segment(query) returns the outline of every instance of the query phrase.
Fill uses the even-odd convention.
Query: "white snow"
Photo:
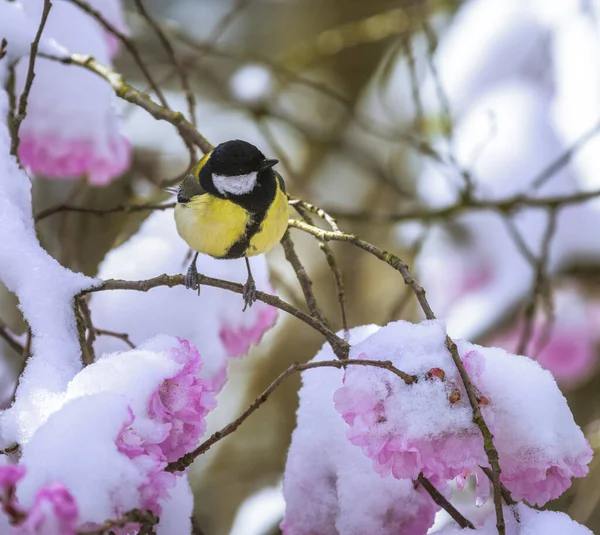
[[[80,522],[88,521],[102,523],[108,519],[115,518],[115,504],[120,505],[120,513],[139,506],[139,496],[135,489],[145,481],[145,477],[125,454],[118,451],[116,441],[126,422],[130,421],[129,404],[126,398],[116,393],[105,392],[80,397],[68,402],[57,412],[51,415],[23,448],[21,461],[27,468],[26,476],[18,486],[17,497],[24,506],[30,506],[36,493],[43,485],[59,481],[67,487],[76,500],[80,511]]]
[[[416,492],[411,480],[383,479],[373,470],[371,461],[346,439],[344,422],[333,406],[333,393],[342,385],[343,371],[333,368],[320,368],[304,372],[302,378],[303,385],[299,393],[300,405],[297,415],[297,427],[293,434],[284,476],[284,496],[286,500],[285,524],[293,535],[324,534],[362,535],[372,533],[395,535],[408,528],[409,524],[425,510],[433,514],[435,507],[429,495]],[[378,326],[370,325],[351,329],[350,343],[357,343],[379,330]],[[334,360],[334,354],[326,343],[312,361]]]
[[[567,514],[553,511],[537,511],[519,503],[515,508],[504,507],[504,515],[507,527],[505,535],[593,535],[592,531],[571,519]],[[475,530],[466,528],[462,530],[455,524],[451,524],[438,531],[434,531],[431,535],[497,535],[495,511],[492,511],[486,520],[484,525]],[[515,521],[515,511],[519,518],[520,523]]]
[[[3,414],[0,422],[2,443],[9,444],[15,442],[24,443],[54,409],[57,395],[80,368],[80,350],[73,311],[73,296],[83,289],[94,284],[94,280],[60,266],[40,245],[35,233],[31,212],[31,185],[28,177],[18,166],[14,158],[9,156],[10,140],[6,125],[0,123],[0,244],[0,279],[8,289],[17,295],[20,307],[33,332],[32,356],[19,383],[15,405]],[[0,117],[6,117],[8,108],[6,92],[0,90]],[[0,82],[4,80],[6,61],[6,57],[0,63]]]
[[[170,489],[170,498],[162,502],[162,510],[159,523],[157,527],[157,535],[189,535],[192,531],[191,519],[193,508],[193,497],[186,475],[177,478],[176,486]]]

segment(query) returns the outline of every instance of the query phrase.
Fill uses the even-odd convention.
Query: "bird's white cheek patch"
[[[245,175],[227,176],[213,174],[212,176],[214,185],[219,192],[224,195],[226,194],[241,195],[249,193],[255,186],[257,179],[257,172],[253,172]]]

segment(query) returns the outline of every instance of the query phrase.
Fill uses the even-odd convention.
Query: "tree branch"
[[[92,56],[74,53],[64,58],[47,55],[42,56],[69,65],[76,65],[84,68],[96,74],[106,80],[111,86],[118,97],[144,109],[156,119],[168,122],[175,126],[183,138],[195,144],[205,154],[213,148],[212,144],[201,134],[197,131],[193,124],[186,120],[182,113],[173,111],[166,106],[162,106],[153,101],[146,93],[140,91],[125,83],[121,74],[106,66],[98,63]]]
[[[492,479],[494,486],[494,501],[497,519],[497,528],[500,535],[505,535],[505,527],[502,503],[500,480],[500,469],[498,452],[493,443],[493,436],[481,412],[478,399],[473,385],[460,358],[456,344],[450,337],[446,335],[446,345],[462,379],[473,413],[473,421],[480,430],[483,437],[485,451],[492,470]],[[289,225],[309,233],[325,241],[337,241],[348,242],[362,249],[388,264],[400,273],[406,285],[410,287],[415,295],[427,319],[437,319],[428,302],[425,291],[412,275],[407,265],[397,256],[382,250],[356,236],[337,231],[325,231],[297,220],[290,220]]]
[[[258,300],[275,307],[296,317],[322,334],[330,344],[334,352],[339,359],[347,359],[350,347],[346,341],[336,336],[336,334],[318,320],[273,295],[258,291],[257,296]],[[154,288],[163,286],[172,287],[184,285],[184,276],[180,274],[174,275],[163,274],[151,279],[135,281],[112,279],[107,280],[95,287],[84,290],[79,296],[98,291],[111,290],[133,290],[146,292]],[[202,275],[198,275],[198,281],[200,285],[215,287],[241,294],[243,290],[243,284],[231,282]]]
[[[505,199],[493,200],[483,200],[471,199],[441,208],[432,209],[426,208],[420,208],[392,214],[375,214],[368,212],[345,212],[337,210],[330,211],[336,218],[351,221],[357,221],[379,223],[394,223],[417,220],[424,221],[443,220],[469,211],[492,210],[507,214],[513,213],[524,208],[546,208],[551,209],[584,202],[600,197],[600,189],[581,192],[568,195],[541,197],[538,198],[520,194]]]
[[[316,368],[331,367],[342,369],[349,365],[371,366],[385,369],[396,375],[407,384],[411,384],[417,381],[416,377],[405,373],[395,368],[390,361],[376,361],[356,359],[348,359],[344,360],[324,361],[311,362],[304,364],[294,363],[278,376],[251,404],[239,417],[212,435],[194,450],[168,465],[165,471],[174,472],[182,471],[192,464],[195,459],[207,451],[216,443],[232,433],[254,412],[267,401],[269,397],[284,380],[296,373]]]
[[[103,16],[100,12],[83,0],[66,0],[76,5],[96,20],[107,31],[120,40],[130,53],[138,67],[163,106],[168,108],[168,104],[164,95],[143,61],[140,54],[132,40],[131,40],[107,20]]]
[[[39,43],[50,11],[53,3],[49,0],[44,0],[43,8],[40,23],[34,39],[30,47],[29,61],[24,88],[19,99],[18,111],[12,122],[11,139],[11,147],[10,154],[17,157],[18,149],[20,141],[19,136],[19,130],[21,125],[27,114],[28,99],[35,76],[34,68],[38,52]]]

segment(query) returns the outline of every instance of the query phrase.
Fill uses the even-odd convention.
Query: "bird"
[[[268,251],[280,242],[288,227],[289,211],[285,183],[282,176],[272,168],[278,163],[278,159],[269,159],[254,145],[246,141],[235,139],[221,143],[202,157],[178,186],[175,219],[177,232],[195,253],[185,277],[185,287],[199,291],[198,274],[196,264],[199,252],[218,259],[245,259],[248,277],[243,289],[244,311],[257,300],[256,287],[248,258]]]

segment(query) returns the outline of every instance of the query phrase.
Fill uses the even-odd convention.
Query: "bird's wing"
[[[197,196],[206,194],[207,192],[201,185],[198,177],[192,174],[188,174],[181,183],[178,190],[177,195],[177,201],[182,204],[188,203],[192,198]]]
[[[282,176],[276,171],[275,170],[275,174],[279,183],[279,186],[283,193],[286,193],[286,188],[285,183]]]

